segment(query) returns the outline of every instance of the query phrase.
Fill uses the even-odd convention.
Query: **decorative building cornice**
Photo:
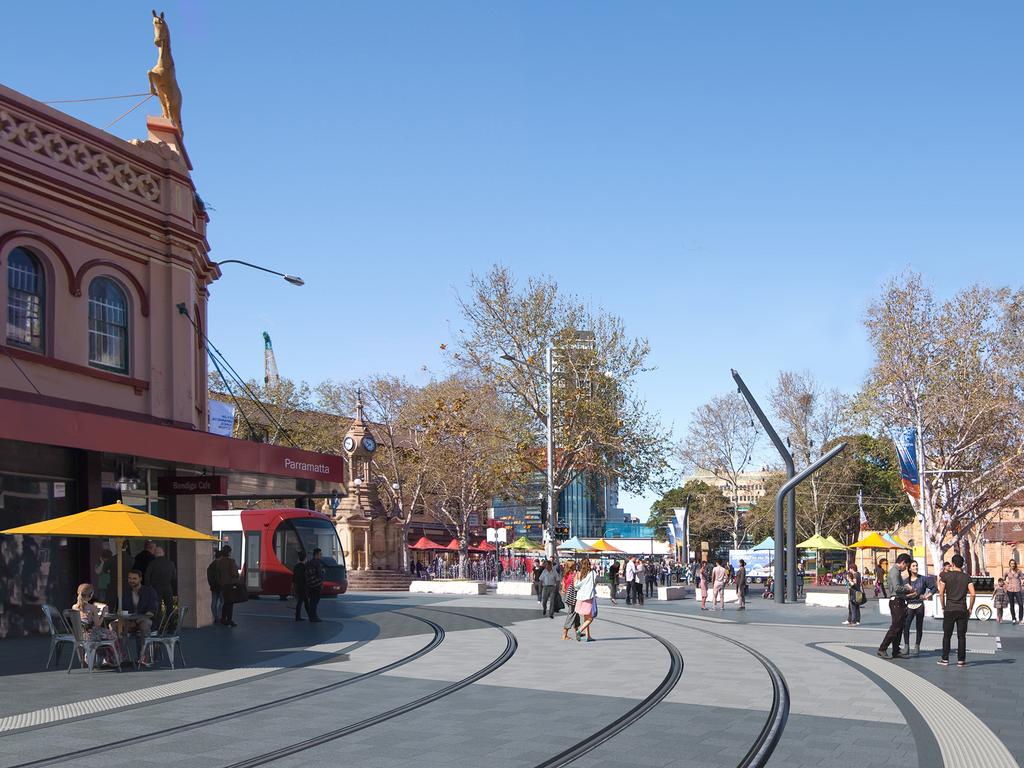
[[[70,135],[54,126],[48,126],[8,108],[0,108],[0,142],[18,145],[33,153],[43,156],[58,164],[65,165],[151,204],[159,203],[161,195],[160,181],[139,164],[122,155],[116,154]]]

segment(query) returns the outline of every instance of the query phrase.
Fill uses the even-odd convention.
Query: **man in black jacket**
[[[295,621],[303,621],[301,614],[303,605],[305,605],[307,616],[312,617],[308,603],[308,596],[306,568],[305,560],[306,556],[304,551],[300,551],[298,555],[298,561],[293,569],[293,589],[296,601],[295,612]]]
[[[318,604],[320,600],[322,585],[326,574],[326,570],[321,557],[321,548],[314,548],[312,559],[306,564],[305,569],[307,592],[306,603],[307,613],[312,624],[322,621],[318,616]]]
[[[896,559],[896,563],[889,572],[887,582],[891,620],[891,624],[876,654],[883,658],[890,658],[885,651],[891,644],[892,650],[891,659],[904,659],[905,655],[900,654],[900,640],[907,611],[907,599],[918,595],[909,584],[905,574],[912,560],[908,554],[902,553]]]

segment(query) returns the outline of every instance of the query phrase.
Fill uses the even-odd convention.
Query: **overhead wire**
[[[190,316],[186,305],[180,304],[178,308],[180,313],[186,317],[206,346],[207,352],[224,381],[227,381],[217,363],[217,358],[228,369],[234,382],[241,388],[256,407],[293,447],[299,448],[288,430],[284,427],[234,368],[227,359],[206,335]]]
[[[117,96],[110,96],[72,99],[50,100],[44,101],[41,103],[48,104],[81,103],[124,99],[137,97],[152,94],[142,93],[135,93]]]

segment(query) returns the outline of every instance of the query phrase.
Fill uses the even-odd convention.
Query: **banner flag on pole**
[[[919,469],[917,465],[916,450],[916,432],[913,428],[904,430],[902,435],[894,441],[898,452],[902,485],[905,492],[915,501],[920,500],[920,490]]]
[[[859,512],[859,523],[861,531],[867,531],[870,529],[868,520],[862,504],[862,489],[858,489],[857,497]]]

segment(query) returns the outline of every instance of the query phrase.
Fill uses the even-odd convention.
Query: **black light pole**
[[[783,541],[784,529],[781,505],[776,507],[775,524],[774,574],[775,584],[775,602],[784,603],[787,597],[781,586],[788,580],[786,587],[789,601],[797,601],[796,578],[796,526],[795,491],[789,494],[787,502],[787,523],[789,534],[786,544],[784,557]],[[792,480],[795,474],[795,467],[792,456],[765,415],[736,370],[731,368],[731,373],[740,393],[748,403],[778,451],[784,462],[788,481]],[[785,574],[782,567],[785,561],[786,567]]]

